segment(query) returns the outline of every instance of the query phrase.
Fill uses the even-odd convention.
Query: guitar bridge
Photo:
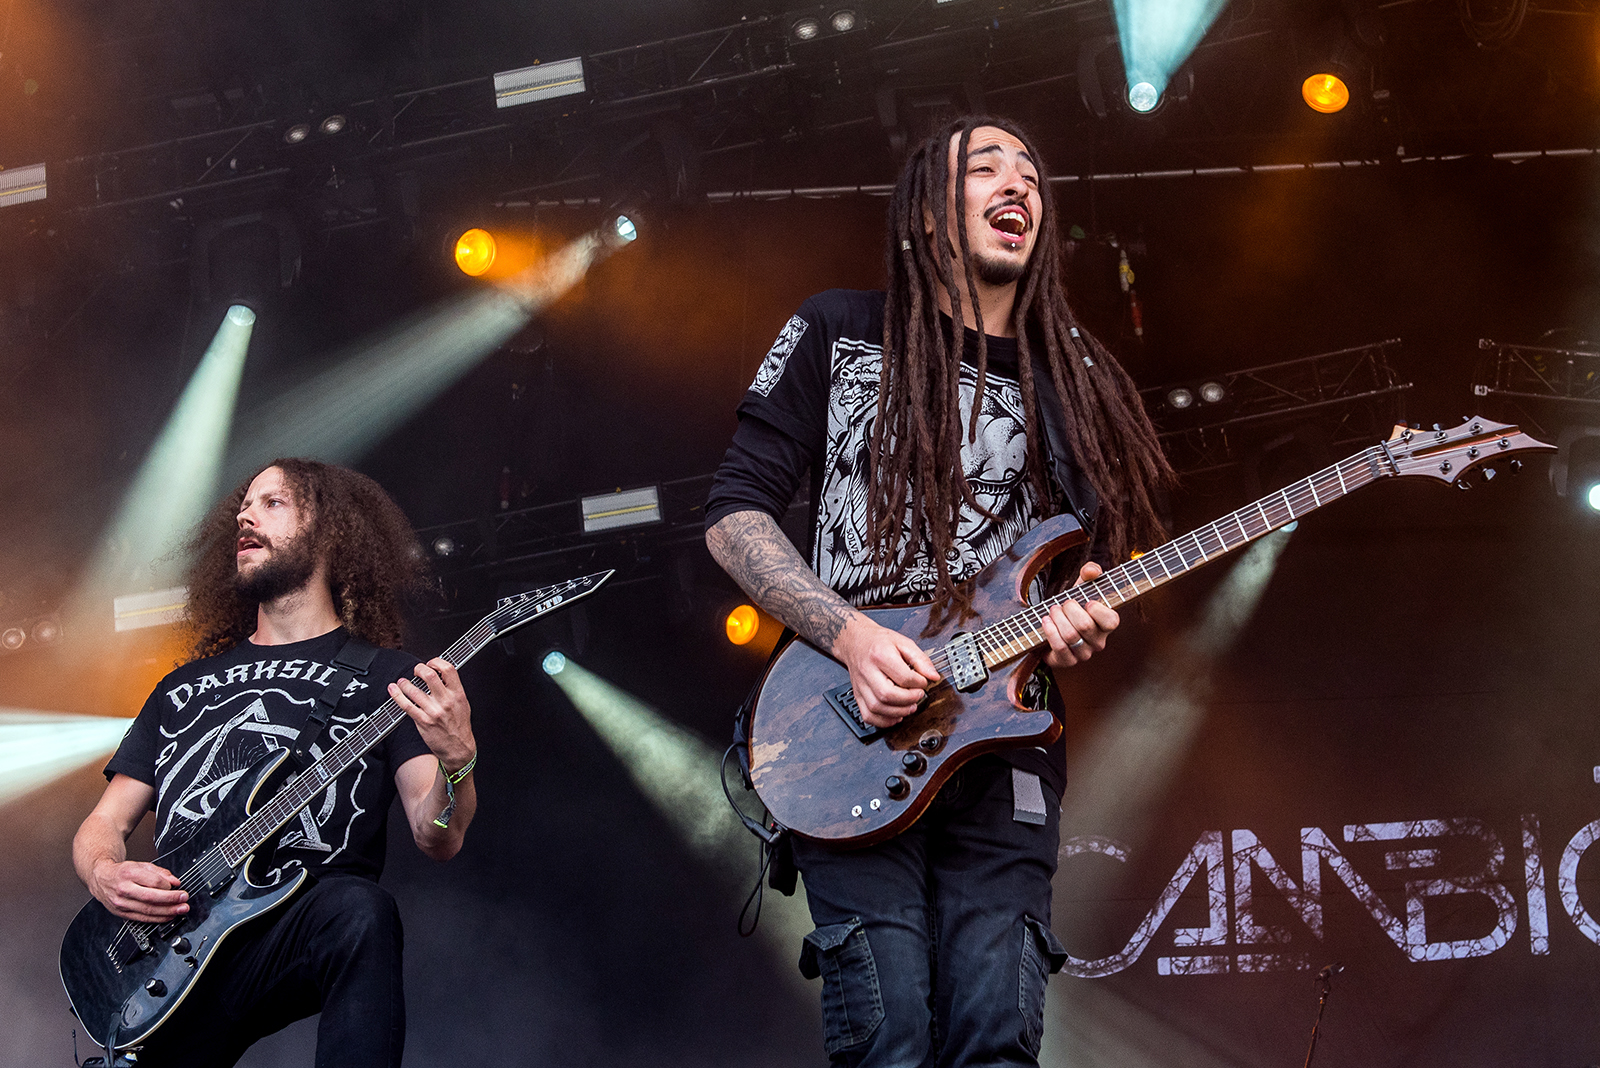
[[[863,719],[852,688],[847,684],[826,692],[824,696],[829,704],[845,724],[861,741],[866,742],[876,739],[880,733],[879,729],[867,723]]]
[[[987,668],[975,637],[968,632],[955,636],[945,647],[949,668],[951,685],[958,691],[971,692],[981,687],[988,678]]]

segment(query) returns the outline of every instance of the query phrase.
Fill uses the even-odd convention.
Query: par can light
[[[559,675],[565,668],[567,661],[563,653],[557,650],[552,650],[546,654],[541,663],[542,670],[548,675],[553,676]]]
[[[830,18],[830,25],[836,33],[847,33],[854,29],[857,22],[856,13],[849,9],[841,9],[834,12]]]
[[[759,616],[756,609],[751,604],[741,604],[733,609],[727,616],[725,624],[728,640],[735,645],[745,645],[754,639],[759,629]]]
[[[809,41],[818,37],[821,31],[821,23],[814,17],[808,16],[796,20],[791,27],[791,32],[797,41]]]
[[[1304,101],[1314,111],[1324,114],[1332,114],[1343,110],[1350,102],[1350,92],[1344,81],[1334,73],[1318,73],[1310,76],[1302,83],[1301,94]]]
[[[1160,99],[1159,91],[1149,81],[1140,81],[1130,85],[1127,94],[1128,105],[1135,111],[1142,114],[1149,113],[1155,109]]]
[[[319,128],[322,133],[329,136],[336,135],[344,130],[347,124],[347,118],[339,113],[324,118],[320,124]]]
[[[454,252],[455,261],[460,270],[469,276],[476,277],[483,275],[494,265],[497,253],[497,243],[492,234],[480,228],[473,228],[464,232],[457,240]]]
[[[635,241],[638,235],[637,227],[633,220],[627,215],[618,215],[614,222],[614,229],[617,236],[623,243]]]
[[[1178,387],[1169,391],[1166,398],[1169,406],[1177,410],[1184,410],[1193,406],[1195,402],[1195,395],[1188,388]]]
[[[309,123],[299,123],[290,127],[285,133],[283,138],[286,143],[292,145],[302,143],[310,136],[312,128]]]
[[[21,626],[11,626],[0,632],[0,648],[7,652],[14,652],[20,649],[27,641],[27,632]]]
[[[1222,402],[1226,396],[1226,389],[1219,381],[1205,381],[1199,387],[1199,397],[1206,404],[1216,404]]]

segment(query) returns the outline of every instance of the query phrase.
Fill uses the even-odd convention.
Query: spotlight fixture
[[[302,143],[310,136],[312,128],[309,123],[297,123],[289,128],[285,133],[283,139],[286,143],[292,145]]]
[[[548,675],[553,677],[560,674],[566,667],[567,659],[563,653],[558,650],[551,650],[543,658],[541,662],[541,668]]]
[[[32,641],[40,645],[50,645],[59,639],[62,632],[60,622],[56,618],[47,616],[34,621],[30,630],[30,636]]]
[[[1195,402],[1195,397],[1192,391],[1184,387],[1177,387],[1172,389],[1167,393],[1166,398],[1168,405],[1175,410],[1185,410],[1191,408]]]
[[[431,542],[431,548],[435,556],[442,558],[447,558],[453,556],[460,550],[456,541],[448,536],[440,536]]]
[[[493,80],[497,108],[517,106],[586,92],[585,74],[581,56],[494,74]]]
[[[1305,79],[1301,87],[1301,94],[1304,101],[1312,110],[1322,114],[1332,114],[1341,111],[1350,103],[1350,91],[1344,80],[1334,73],[1329,72],[1313,73]]]
[[[41,163],[9,169],[0,169],[0,207],[47,199],[46,174],[46,164]]]
[[[808,15],[795,20],[790,27],[790,31],[795,40],[804,42],[815,39],[821,34],[822,24],[818,18]]]
[[[641,488],[581,498],[582,527],[585,534],[652,524],[662,521],[659,486],[652,485]]]
[[[1156,108],[1160,101],[1160,93],[1152,83],[1143,80],[1130,84],[1127,93],[1127,101],[1130,108],[1141,114],[1148,114]]]
[[[1550,478],[1557,495],[1569,499],[1582,514],[1593,515],[1600,513],[1600,426],[1574,425],[1563,429],[1557,440],[1558,450],[1550,465]]]
[[[741,604],[728,613],[725,623],[726,633],[729,641],[735,645],[745,645],[754,639],[759,629],[759,615],[755,607],[749,604]]]
[[[835,33],[848,33],[856,27],[857,21],[856,13],[849,9],[841,9],[836,11],[830,16],[829,23]]]
[[[483,275],[494,265],[497,253],[497,242],[492,234],[480,228],[473,228],[464,232],[457,240],[454,251],[455,262],[461,271],[469,276],[476,277]]]
[[[0,632],[0,651],[8,652],[15,652],[23,647],[27,640],[27,632],[22,626],[10,626]]]
[[[614,231],[619,239],[623,242],[631,242],[637,239],[638,233],[637,227],[633,220],[627,215],[618,215],[613,224]]]
[[[337,135],[347,127],[347,118],[341,114],[334,114],[323,119],[319,126],[321,133],[328,136]]]
[[[1199,388],[1200,399],[1207,404],[1215,404],[1220,403],[1226,398],[1227,392],[1225,388],[1219,381],[1209,380],[1202,383]]]

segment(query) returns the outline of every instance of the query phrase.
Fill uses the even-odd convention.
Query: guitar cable
[[[758,927],[769,871],[772,871],[772,886],[786,895],[792,895],[795,887],[793,861],[786,838],[788,831],[765,813],[765,821],[759,821],[747,815],[733,797],[726,777],[728,761],[742,743],[736,741],[725,750],[719,766],[719,777],[725,797],[737,817],[749,831],[759,839],[758,847],[760,858],[755,883],[738,915],[737,930],[741,937],[750,937]],[[787,859],[781,870],[772,868],[774,859],[781,851]],[[744,783],[749,787],[749,779],[745,776]]]

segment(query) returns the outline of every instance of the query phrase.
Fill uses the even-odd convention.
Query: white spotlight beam
[[[114,596],[156,585],[182,564],[172,553],[213,502],[255,319],[254,313],[240,304],[230,308],[124,498],[79,593],[79,604],[107,614]]]
[[[115,750],[132,721],[122,717],[77,716],[46,712],[0,708],[0,806],[59,777]]]
[[[563,669],[551,677],[624,766],[639,789],[666,818],[699,860],[718,872],[739,901],[746,892],[755,867],[756,847],[753,839],[729,809],[719,784],[720,752],[647,705],[567,658]],[[807,999],[815,998],[814,989],[801,978],[794,964],[802,940],[813,928],[801,892],[788,898],[769,889],[765,898],[758,932],[779,960],[779,969]]]
[[[1147,839],[1155,812],[1176,766],[1187,751],[1204,717],[1212,690],[1214,663],[1230,649],[1256,610],[1294,528],[1292,524],[1258,540],[1246,550],[1212,596],[1203,618],[1167,654],[1162,665],[1116,704],[1107,723],[1073,762],[1076,768],[1063,801],[1062,827],[1116,838],[1127,848],[1136,849]],[[1143,1068],[1172,1063],[1175,1050],[1194,1045],[1193,1054],[1177,1059],[1185,1064],[1222,1066],[1186,1037],[1164,1027],[1153,1042],[1146,1015],[1113,993],[1103,993],[1091,981],[1061,977],[1049,985],[1047,1005],[1051,1018],[1041,1064]],[[1096,885],[1077,884],[1088,900],[1111,898],[1115,891],[1109,873]]]
[[[241,428],[239,449],[230,460],[230,474],[241,479],[258,465],[280,455],[311,456],[334,462],[354,462],[484,358],[505,343],[541,311],[574,287],[594,264],[615,248],[598,233],[584,236],[497,287],[475,290],[408,320],[386,334],[346,353],[333,367],[249,413]]]
[[[1226,4],[1227,0],[1112,0],[1128,86],[1147,81],[1159,93],[1164,91],[1174,72],[1190,55]]]

